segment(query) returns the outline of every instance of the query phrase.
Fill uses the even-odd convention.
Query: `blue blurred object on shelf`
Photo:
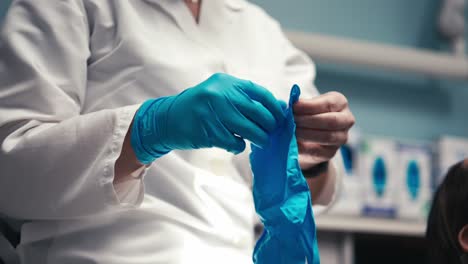
[[[412,160],[408,163],[407,170],[406,181],[408,190],[410,194],[412,200],[416,200],[418,196],[420,188],[420,170],[417,161],[413,160]]]
[[[379,156],[374,162],[373,168],[372,171],[374,190],[376,194],[378,197],[382,197],[384,195],[387,179],[387,172],[385,162],[383,158]]]

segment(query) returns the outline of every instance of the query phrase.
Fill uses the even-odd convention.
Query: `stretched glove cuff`
[[[158,118],[157,114],[160,106],[168,97],[161,97],[163,98],[152,99],[145,101],[135,115],[132,128],[131,129],[131,144],[138,160],[143,164],[150,164],[156,159],[166,154],[172,150],[169,149],[162,144],[157,144],[159,138],[163,137],[161,129],[158,125],[157,118]]]

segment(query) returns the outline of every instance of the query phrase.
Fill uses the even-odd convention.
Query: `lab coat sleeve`
[[[138,105],[130,106],[84,114],[81,111],[86,91],[87,61],[90,53],[88,39],[89,35],[86,17],[81,1],[68,0],[56,1],[18,0],[12,3],[0,33],[0,212],[13,218],[26,219],[59,219],[86,216],[101,213],[123,206],[132,205],[141,201],[142,191],[140,191],[140,199],[133,199],[129,202],[120,200],[113,185],[114,165],[120,153],[123,141]]]
[[[310,98],[320,95],[314,84],[316,72],[315,64],[312,61],[308,55],[294,47],[281,30],[280,26],[277,24],[278,31],[283,45],[282,49],[285,55],[285,75],[287,78],[287,83],[286,87],[290,87],[294,84],[298,84],[301,88],[302,93],[301,98]],[[327,180],[321,193],[314,202],[314,209],[316,213],[321,212],[332,205],[337,193],[339,192],[342,180],[343,168],[343,164],[340,153],[337,153],[330,163]]]

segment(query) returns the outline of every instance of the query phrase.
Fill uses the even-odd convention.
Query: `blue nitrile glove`
[[[275,98],[268,90],[250,81],[238,79],[226,74],[216,73],[205,81],[192,88],[188,89],[177,95],[148,100],[142,105],[135,115],[131,132],[131,144],[139,161],[146,165],[159,157],[175,149],[193,149],[215,147],[219,147],[236,154],[242,152],[245,148],[244,139],[250,140],[253,144],[263,147],[269,144],[269,135],[284,118],[280,103]]]
[[[256,211],[260,217],[265,227],[263,234],[257,242],[253,256],[254,263],[260,264],[267,263],[294,264],[305,263],[306,257],[309,264],[316,264],[320,263],[310,192],[306,181],[302,174],[298,159],[298,149],[295,134],[295,124],[292,109],[292,105],[298,100],[300,93],[299,87],[295,85],[291,91],[289,108],[284,110],[287,119],[270,135],[271,139],[270,145],[262,149],[252,145],[252,152],[250,156],[251,167],[253,172],[253,192]]]

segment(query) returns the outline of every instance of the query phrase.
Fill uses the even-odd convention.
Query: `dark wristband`
[[[302,172],[305,178],[314,178],[320,175],[328,170],[329,162],[327,161],[317,164],[317,165],[305,170],[302,170]]]

